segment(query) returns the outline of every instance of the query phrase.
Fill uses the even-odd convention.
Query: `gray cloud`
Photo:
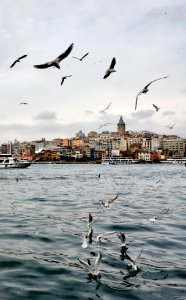
[[[35,116],[34,119],[39,120],[57,120],[58,118],[55,112],[46,111],[42,111],[42,112]]]
[[[164,116],[175,115],[175,112],[173,111],[166,111],[161,114]]]
[[[138,119],[140,122],[140,120],[144,121],[142,120],[147,119],[154,115],[156,113],[152,110],[140,110],[138,111],[131,114],[131,115],[133,119]]]

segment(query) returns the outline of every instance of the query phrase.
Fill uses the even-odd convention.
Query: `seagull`
[[[60,67],[59,63],[69,55],[73,48],[74,44],[72,43],[67,50],[58,56],[58,57],[51,61],[43,64],[38,65],[34,65],[35,68],[44,69],[52,66],[57,68],[60,69]]]
[[[171,125],[167,126],[165,127],[168,127],[169,129],[173,129],[173,127],[177,124],[172,124],[174,125],[169,126]]]
[[[101,243],[101,239],[106,239],[106,237],[112,235],[116,233],[117,232],[113,231],[111,232],[106,232],[103,234],[99,234],[96,239],[96,241]]]
[[[92,215],[93,214],[89,213],[89,218],[87,226],[90,227],[90,225],[94,222],[93,219]]]
[[[29,103],[25,102],[21,102],[20,105],[27,105]]]
[[[78,61],[82,61],[89,53],[90,52],[87,53],[80,58],[76,57],[72,57],[74,58],[80,60]]]
[[[109,69],[107,69],[103,78],[104,79],[108,77],[112,72],[116,72],[116,70],[114,70],[114,67],[116,63],[116,58],[114,57],[111,62]]]
[[[151,218],[148,220],[152,222],[150,223],[155,223],[156,219],[157,221],[157,216],[155,216]]]
[[[24,55],[20,57],[14,61],[10,67],[11,68],[18,62],[20,62],[20,60],[28,56],[26,55]]]
[[[86,248],[90,245],[88,244],[92,244],[92,240],[93,230],[91,226],[89,229],[89,232],[84,236],[84,240],[82,245],[81,246],[82,248]]]
[[[118,236],[121,241],[121,247],[126,247],[126,239],[125,234],[120,232],[118,235]]]
[[[156,110],[156,113],[160,108],[161,107],[157,107],[154,103],[153,105]]]
[[[66,78],[67,80],[67,77],[71,77],[73,75],[69,75],[62,77],[61,82],[61,86]]]
[[[131,265],[129,265],[129,270],[132,269],[135,271],[138,271],[139,269],[137,265],[136,264],[136,263],[139,259],[143,251],[143,248],[142,248],[138,256],[137,256],[135,260],[132,260],[127,254],[127,257],[126,258],[130,261]]]
[[[101,113],[108,109],[110,107],[111,103],[112,102],[110,102],[105,109],[98,111]]]
[[[103,124],[98,127],[98,129],[99,129],[110,124],[111,123],[105,123]]]
[[[144,93],[145,95],[149,90],[148,89],[149,85],[156,81],[161,79],[168,78],[168,76],[160,78],[159,78],[152,81],[145,86],[142,91],[139,92],[136,97],[135,109],[135,111],[137,107],[138,97],[139,96]]]
[[[142,253],[143,249],[142,248],[140,253],[135,260],[133,260],[129,257],[127,253],[125,253],[125,258],[130,261],[130,263],[132,264],[128,265],[128,273],[126,274],[121,271],[120,273],[124,275],[125,275],[123,279],[126,279],[137,275],[137,274],[140,270],[138,266],[137,267],[136,263],[139,259]]]
[[[94,277],[97,277],[99,274],[100,266],[102,258],[102,254],[100,253],[98,253],[98,255],[95,261],[95,268],[94,270],[91,264],[89,259],[88,262],[89,263],[87,263],[79,258],[78,259],[81,264],[82,264],[83,268],[85,271],[86,272],[90,275]]]
[[[105,202],[102,201],[102,205],[106,207],[107,208],[109,208],[110,204],[112,204],[114,200],[116,200],[118,197],[119,193],[117,193],[117,195]]]

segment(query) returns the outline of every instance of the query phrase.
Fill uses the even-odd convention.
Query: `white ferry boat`
[[[177,159],[169,158],[167,160],[159,161],[162,163],[176,164],[181,163],[182,164],[186,164],[186,158]]]
[[[32,163],[27,160],[25,159],[18,159],[12,156],[14,155],[10,154],[6,154],[0,153],[0,169],[19,168],[25,168],[30,166],[31,164]]]
[[[116,157],[118,158],[112,157],[107,158],[103,159],[101,163],[103,164],[112,165],[117,165],[130,164],[134,164],[139,162],[139,161],[132,158]]]

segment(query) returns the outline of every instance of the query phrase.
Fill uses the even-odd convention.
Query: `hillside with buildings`
[[[87,136],[80,130],[75,137],[69,138],[56,138],[51,141],[47,141],[44,137],[40,140],[21,142],[17,141],[5,143],[0,146],[0,153],[10,153],[19,157],[23,157],[31,161],[40,162],[44,161],[85,162],[100,162],[107,157],[130,157],[138,160],[142,162],[158,162],[162,160],[166,160],[168,158],[182,158],[186,156],[186,139],[173,135],[159,135],[159,134],[146,131],[138,132],[134,132],[126,131],[126,126],[121,115],[117,125],[116,132],[103,131],[99,133],[92,131],[87,134]]]

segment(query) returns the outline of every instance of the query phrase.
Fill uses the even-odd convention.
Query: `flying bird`
[[[177,124],[175,124],[166,126],[167,127],[170,129],[174,129],[172,128]]]
[[[67,50],[58,56],[58,57],[51,61],[43,64],[38,65],[34,65],[35,68],[44,69],[50,67],[55,67],[59,69],[60,69],[60,67],[59,63],[68,56],[71,52],[73,48],[74,44],[72,43]]]
[[[71,77],[73,75],[66,75],[68,76],[63,76],[61,80],[61,86],[66,78],[67,80],[67,77]]]
[[[80,58],[76,57],[72,57],[74,58],[80,60],[78,61],[82,61],[89,53],[90,52],[87,53]]]
[[[20,105],[27,105],[29,103],[25,102],[21,102]]]
[[[116,72],[116,70],[114,70],[114,67],[116,63],[116,58],[114,57],[111,62],[110,66],[106,71],[104,76],[103,79],[107,78],[111,73]]]
[[[138,97],[139,96],[144,93],[145,94],[149,91],[148,86],[149,88],[149,85],[156,81],[157,81],[161,79],[168,78],[168,76],[160,78],[159,78],[152,81],[145,86],[142,91],[139,92],[136,97],[135,109],[135,111],[137,107]]]
[[[24,55],[20,57],[14,61],[10,67],[10,68],[14,67],[14,65],[18,62],[20,62],[20,60],[28,56],[26,55]]]
[[[105,123],[103,124],[98,127],[98,129],[99,129],[110,124],[111,123]]]
[[[158,107],[154,104],[153,103],[154,109],[155,107],[156,112],[161,108],[159,107]]]
[[[102,205],[106,207],[107,208],[111,207],[110,206],[110,203],[111,205],[114,201],[115,200],[118,198],[119,193],[117,193],[117,195],[107,201],[103,202],[102,200]]]
[[[107,110],[107,108],[108,110],[111,104],[111,102],[110,102],[105,109],[98,111],[101,113]]]
[[[90,260],[88,260],[88,263],[87,263],[79,258],[78,259],[81,264],[83,267],[83,268],[85,271],[86,272],[90,275],[94,277],[97,277],[99,274],[100,266],[102,258],[102,254],[100,253],[99,252],[95,262],[95,268],[93,268],[90,262]]]

